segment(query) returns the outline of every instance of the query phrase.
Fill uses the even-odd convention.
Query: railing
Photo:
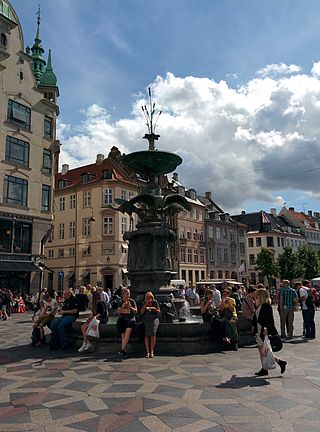
[[[31,261],[31,254],[10,253],[1,253],[0,251],[0,261]]]

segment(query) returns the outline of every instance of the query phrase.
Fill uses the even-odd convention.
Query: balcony
[[[1,253],[0,251],[0,261],[31,261],[31,254],[12,253]]]

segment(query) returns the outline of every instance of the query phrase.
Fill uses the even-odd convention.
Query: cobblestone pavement
[[[279,369],[272,371],[267,378],[257,378],[252,374],[260,368],[256,348],[243,348],[236,352],[231,351],[214,354],[177,357],[160,356],[153,359],[131,358],[119,363],[116,356],[107,358],[97,354],[81,355],[76,352],[52,353],[46,348],[31,348],[28,343],[32,325],[29,313],[12,317],[10,321],[0,323],[0,431],[65,432],[89,431],[94,432],[142,432],[146,431],[161,432],[196,432],[200,431],[221,432],[315,432],[320,430],[320,379],[319,344],[317,340],[305,342],[299,337],[287,342],[280,356],[288,360],[288,371],[281,377]],[[301,312],[296,312],[296,334],[302,334]]]

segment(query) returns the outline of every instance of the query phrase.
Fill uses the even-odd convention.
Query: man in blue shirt
[[[296,291],[290,287],[290,280],[283,280],[283,287],[279,291],[279,296],[278,301],[280,318],[281,334],[281,338],[286,338],[286,329],[287,331],[288,338],[292,338],[293,334],[293,330],[294,312],[298,304],[298,297]]]

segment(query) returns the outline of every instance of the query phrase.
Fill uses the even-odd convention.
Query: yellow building
[[[0,287],[6,287],[16,291],[36,291],[41,283],[41,263],[44,243],[52,222],[52,203],[54,168],[58,164],[59,144],[56,140],[56,118],[59,112],[56,101],[59,94],[56,77],[52,69],[50,50],[47,63],[43,58],[44,50],[41,45],[40,32],[40,13],[38,17],[36,37],[32,48],[24,50],[23,32],[17,15],[8,0],[0,0],[0,172]]]
[[[114,147],[107,158],[98,153],[95,163],[70,170],[68,165],[62,165],[62,172],[56,175],[56,183],[54,203],[54,231],[45,248],[46,264],[54,272],[47,272],[45,279],[45,285],[60,290],[65,286],[75,287],[89,283],[93,285],[101,284],[105,288],[113,289],[121,284],[127,284],[127,258],[128,244],[122,240],[124,232],[135,227],[135,219],[112,209],[110,205],[118,206],[115,199],[122,199],[129,200],[137,195],[139,187],[134,177],[121,164],[121,153]]]

